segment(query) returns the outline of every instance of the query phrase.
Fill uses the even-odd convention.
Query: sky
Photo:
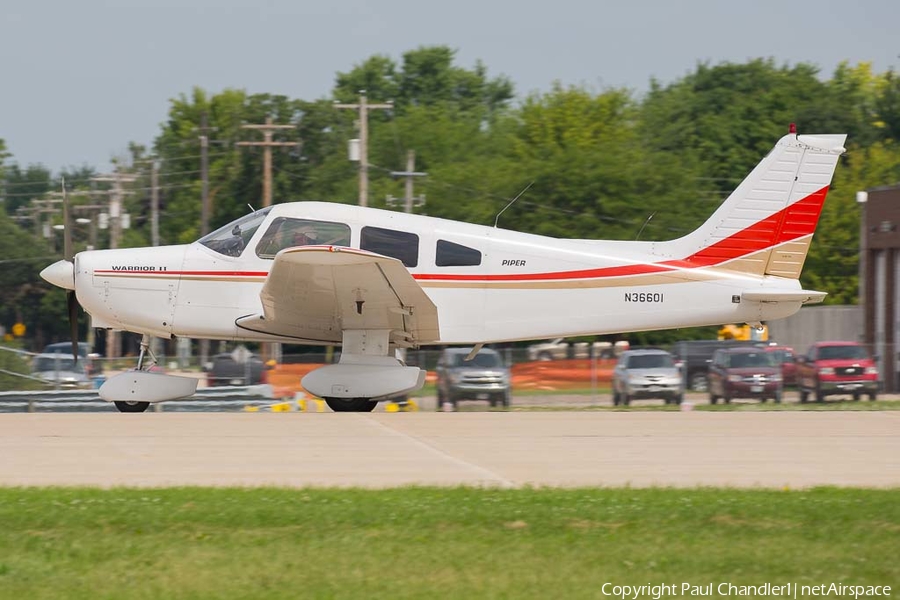
[[[157,0],[32,0],[7,4],[0,13],[0,53],[4,57],[0,82],[0,138],[19,165],[41,163],[52,170],[88,165],[107,172],[112,157],[125,154],[129,141],[151,146],[167,116],[170,101],[198,86],[213,94],[230,87],[309,100],[330,97],[337,72],[347,72],[374,54],[388,55],[399,63],[404,52],[421,46],[446,45],[456,50],[456,65],[471,69],[481,59],[491,76],[505,75],[512,80],[519,98],[550,90],[554,82],[599,90],[625,86],[640,96],[653,78],[668,84],[694,71],[698,63],[743,62],[755,58],[772,58],[779,64],[814,63],[826,80],[840,62],[872,62],[874,71],[900,70],[899,0],[862,0],[854,2],[827,0],[636,0],[613,2],[594,0],[511,1],[505,0],[454,0],[446,3],[423,0]]]

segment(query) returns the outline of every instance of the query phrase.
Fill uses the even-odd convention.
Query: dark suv
[[[708,371],[714,353],[720,349],[740,347],[758,347],[766,345],[766,342],[737,340],[689,340],[687,341],[679,341],[672,345],[671,351],[685,376],[686,387],[695,391],[704,392],[708,390]]]
[[[266,383],[267,377],[267,367],[260,357],[243,348],[239,348],[230,353],[222,353],[212,356],[203,369],[207,373],[207,386],[245,386]]]
[[[499,405],[506,407],[510,405],[510,373],[499,354],[494,350],[483,348],[470,360],[465,360],[473,348],[450,348],[443,351],[437,365],[437,407],[439,411],[445,402],[449,402],[455,408],[459,400],[481,400],[488,401],[492,407]]]
[[[777,403],[781,403],[783,390],[782,370],[775,353],[769,352],[766,348],[738,347],[716,350],[709,371],[709,392],[711,404],[716,404],[720,397],[726,403],[730,403],[733,398],[756,398],[764,402],[770,397]]]

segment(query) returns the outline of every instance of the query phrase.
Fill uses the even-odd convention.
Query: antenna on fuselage
[[[252,206],[251,204],[247,203],[248,208],[250,208],[251,212],[256,212],[256,211]]]
[[[534,183],[534,181],[532,181],[514,198],[496,215],[495,220],[494,227],[496,228],[498,225],[499,218],[505,210],[506,210],[524,194]]]
[[[654,212],[650,214],[648,218],[645,221],[639,231],[635,239],[637,241],[639,238],[644,229],[650,221],[655,216],[656,212],[655,210]]]

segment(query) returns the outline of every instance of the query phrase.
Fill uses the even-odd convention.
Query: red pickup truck
[[[810,394],[814,394],[816,402],[822,402],[827,395],[852,395],[854,400],[859,400],[862,394],[867,394],[872,401],[876,400],[879,384],[879,377],[876,364],[865,347],[857,342],[832,341],[813,344],[805,357],[799,356],[797,360],[796,377],[801,402],[806,402]]]

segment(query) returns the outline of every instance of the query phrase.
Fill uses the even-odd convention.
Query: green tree
[[[337,100],[353,102],[363,89],[372,100],[382,101],[393,100],[397,114],[402,115],[411,107],[444,104],[454,105],[465,111],[479,109],[487,116],[505,109],[515,93],[509,78],[501,77],[489,78],[484,64],[479,61],[472,70],[454,66],[456,51],[446,46],[423,46],[403,54],[402,66],[398,66],[391,58],[381,55],[374,55],[347,73],[338,73],[333,94]]]

